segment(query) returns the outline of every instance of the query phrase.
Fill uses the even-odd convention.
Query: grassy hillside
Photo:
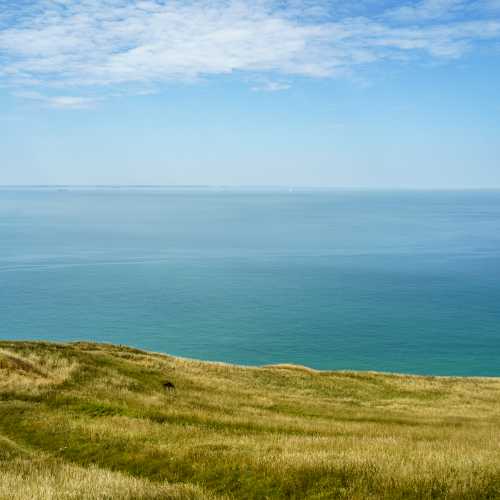
[[[500,498],[500,380],[398,376],[370,373],[321,372],[294,366],[247,368],[185,360],[123,347],[82,343],[65,345],[25,342],[0,342],[0,499],[63,498],[175,498],[179,499],[228,498],[368,499],[373,498]],[[175,389],[164,389],[164,381],[173,382]]]

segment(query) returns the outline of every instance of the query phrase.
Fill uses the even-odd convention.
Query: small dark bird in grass
[[[175,390],[175,385],[170,381],[166,381],[163,383],[163,387],[167,390]]]

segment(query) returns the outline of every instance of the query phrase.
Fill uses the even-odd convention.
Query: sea
[[[185,357],[247,365],[290,363],[326,370],[362,370],[434,375],[500,376],[500,191],[390,191],[271,188],[155,187],[5,187],[0,189],[0,339],[68,342],[81,340],[121,344]]]

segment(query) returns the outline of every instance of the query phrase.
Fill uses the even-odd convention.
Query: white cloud
[[[14,93],[15,96],[25,99],[37,101],[48,107],[62,109],[88,109],[94,107],[98,100],[98,99],[86,97],[61,95],[53,96],[48,96],[35,91],[19,91]]]
[[[388,59],[435,58],[457,58],[480,41],[500,39],[500,20],[493,17],[492,6],[499,0],[481,0],[483,7],[465,21],[449,15],[465,8],[462,0],[425,0],[392,10],[354,15],[349,2],[314,0],[39,0],[14,13],[6,12],[3,16],[11,21],[0,25],[0,80],[18,89],[27,87],[77,89],[79,94],[85,94],[84,88],[101,87],[106,95],[126,93],[131,89],[151,89],[169,81],[194,81],[201,77],[239,72],[266,77],[272,82],[295,75],[315,78],[352,74],[356,67]],[[96,101],[89,97],[60,97],[39,99],[54,107],[89,107]],[[281,90],[279,83],[268,83],[266,90]]]
[[[286,90],[290,88],[290,84],[282,82],[272,81],[265,81],[260,83],[256,84],[251,88],[253,91],[274,92],[282,91]]]

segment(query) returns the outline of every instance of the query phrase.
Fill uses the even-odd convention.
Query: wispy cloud
[[[465,0],[423,0],[410,5],[403,5],[387,11],[385,15],[387,18],[402,22],[408,22],[412,23],[433,20],[441,20],[444,18],[451,18],[457,13],[463,10],[468,4]]]
[[[42,94],[36,91],[18,91],[13,94],[20,98],[32,100],[40,103],[46,107],[61,109],[88,109],[94,107],[98,101],[98,99],[94,98],[75,96],[62,95],[50,96]]]
[[[10,4],[0,0],[0,80],[17,89],[30,87],[63,89],[62,95],[75,89],[83,96],[85,88],[102,87],[110,95],[131,87],[149,89],[170,81],[192,81],[202,77],[240,72],[258,75],[270,75],[269,82],[275,82],[296,75],[314,78],[351,74],[356,67],[390,59],[457,58],[481,43],[500,40],[500,19],[496,17],[498,0],[467,2],[460,0],[424,0],[377,12],[360,10],[361,2],[355,6],[350,2],[315,0],[106,0],[45,0],[23,3],[24,7],[14,10],[6,8]],[[91,97],[42,97],[38,99],[53,107],[87,107],[96,103]],[[279,83],[269,83],[260,90],[282,90]],[[458,15],[468,9],[466,17]]]
[[[500,11],[500,0],[483,0],[483,6],[491,11]]]
[[[287,90],[292,86],[287,83],[275,81],[263,81],[252,86],[251,89],[258,92],[275,92]]]

